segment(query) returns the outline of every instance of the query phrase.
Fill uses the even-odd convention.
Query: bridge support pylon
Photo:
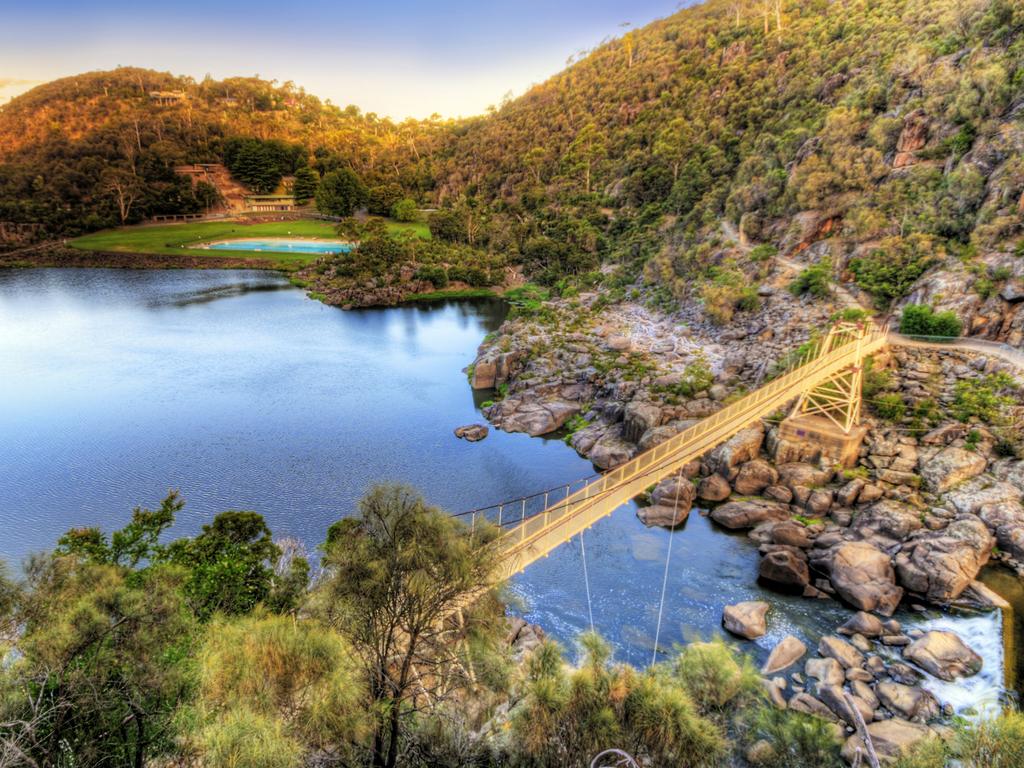
[[[867,428],[860,424],[864,362],[859,354],[856,362],[800,396],[789,415],[780,425],[776,443],[775,456],[777,461],[806,461],[819,459],[827,463],[850,467],[856,464]],[[821,355],[852,341],[860,342],[867,334],[867,326],[863,323],[836,323],[822,342]]]

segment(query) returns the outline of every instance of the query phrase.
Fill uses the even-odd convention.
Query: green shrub
[[[874,367],[874,359],[871,355],[865,359],[862,383],[862,394],[864,398],[872,399],[893,387],[893,377],[890,371],[886,370],[876,370]]]
[[[447,271],[441,266],[428,265],[418,268],[413,277],[416,280],[424,280],[429,282],[433,285],[435,289],[442,289],[448,286],[449,280]]]
[[[954,416],[963,423],[975,419],[992,424],[1001,421],[1004,410],[1015,402],[1014,398],[1008,393],[1015,388],[1015,381],[1005,373],[996,373],[977,379],[963,379],[956,383],[953,410]]]
[[[850,265],[858,285],[871,294],[879,305],[886,306],[894,299],[903,297],[915,282],[936,260],[933,239],[922,235],[905,238],[888,238],[884,243],[884,247],[875,250],[864,256],[851,260]]]
[[[996,717],[983,719],[977,722],[962,720],[955,722],[955,734],[947,741],[936,738],[917,744],[909,754],[903,756],[893,764],[892,768],[946,768],[955,764],[966,768],[1015,768],[1024,764],[1024,714],[1008,710]]]
[[[286,735],[282,723],[244,709],[232,709],[200,732],[198,746],[203,756],[203,765],[212,768],[296,768],[301,765],[302,750],[298,742]]]
[[[898,422],[902,420],[906,413],[906,404],[900,395],[896,393],[889,393],[878,396],[872,403],[872,409],[880,418],[892,422]]]
[[[797,712],[762,706],[755,712],[749,738],[753,741],[765,740],[771,749],[757,750],[752,764],[763,768],[838,768],[844,764],[840,758],[839,745],[831,724],[820,718]]]
[[[1012,277],[1013,273],[1007,266],[1000,266],[992,269],[991,276],[992,280],[999,282],[1004,282]]]
[[[684,647],[675,661],[674,673],[702,712],[707,713],[719,711],[730,705],[738,705],[756,700],[762,693],[758,675],[747,657],[740,658],[720,637],[711,641],[691,643]]]
[[[584,656],[577,670],[564,666],[558,646],[546,641],[528,659],[524,697],[511,715],[511,737],[506,748],[512,753],[496,764],[586,768],[595,754],[612,744],[626,745],[642,765],[702,768],[720,765],[726,756],[727,743],[719,725],[700,715],[683,685],[659,667],[640,672],[629,665],[609,663],[610,648],[593,633],[581,637]]]
[[[909,335],[948,338],[954,338],[960,336],[962,329],[962,323],[953,311],[936,312],[932,306],[911,304],[904,307],[900,324],[900,332]]]
[[[986,277],[979,277],[972,286],[972,289],[984,300],[986,300],[995,294],[995,283],[990,279]]]
[[[778,249],[774,246],[770,244],[761,244],[754,247],[749,253],[750,259],[758,262],[765,261],[773,257],[778,253]]]
[[[848,307],[836,313],[831,318],[833,322],[849,322],[853,323],[871,318],[871,313],[864,309],[853,307]]]
[[[396,201],[390,211],[391,216],[397,221],[402,222],[415,222],[418,218],[418,209],[414,200],[407,198]]]
[[[791,292],[797,296],[809,294],[819,298],[824,298],[830,295],[832,279],[832,265],[830,260],[823,260],[802,270],[798,276],[789,287]]]
[[[564,440],[567,444],[571,444],[572,437],[577,432],[589,426],[590,422],[580,414],[576,414],[568,420],[564,426],[565,434]]]

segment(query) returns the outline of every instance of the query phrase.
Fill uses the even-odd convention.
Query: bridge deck
[[[887,345],[887,331],[873,326],[863,334],[822,352],[815,358],[767,384],[594,481],[506,531],[497,542],[501,563],[499,577],[506,578],[519,572],[563,543],[569,540],[661,480],[708,452],[753,422],[778,410],[803,393],[813,389],[835,375]]]

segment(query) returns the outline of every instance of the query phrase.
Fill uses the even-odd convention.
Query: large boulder
[[[698,497],[705,501],[716,502],[723,501],[731,495],[732,489],[727,480],[719,474],[715,473],[707,476],[701,480],[697,488],[697,493]]]
[[[778,584],[788,586],[805,586],[810,582],[810,576],[806,557],[798,548],[781,545],[766,554],[759,563],[758,573],[760,578]]]
[[[855,531],[860,537],[867,539],[877,535],[896,542],[905,541],[911,534],[923,527],[920,513],[907,505],[891,500],[881,500],[858,512],[851,526],[851,530]]]
[[[737,529],[750,528],[768,521],[779,521],[789,519],[791,515],[788,506],[773,502],[758,500],[728,502],[716,507],[711,513],[711,518],[720,525],[730,529]]]
[[[919,472],[927,489],[935,493],[943,493],[984,472],[986,465],[986,458],[979,453],[968,451],[961,448],[951,446],[943,449],[929,459],[921,458],[919,466]]]
[[[475,389],[486,389],[493,388],[507,381],[513,364],[519,356],[517,352],[505,353],[494,349],[490,349],[478,358],[473,365],[473,375],[471,386]]]
[[[558,399],[544,402],[519,402],[513,410],[503,409],[500,427],[507,432],[524,432],[532,436],[538,436],[552,432],[560,428],[574,415],[580,412],[580,404]]]
[[[798,661],[807,651],[806,645],[793,635],[788,635],[773,648],[761,671],[765,675],[772,675],[787,669]]]
[[[680,506],[689,506],[696,497],[696,489],[692,481],[685,477],[681,477],[677,474],[663,480],[657,484],[651,493],[651,502],[656,505],[671,506],[678,504]]]
[[[794,711],[809,715],[811,715],[837,723],[838,719],[831,709],[822,702],[807,692],[798,692],[788,701],[788,708]]]
[[[940,630],[930,630],[903,649],[903,657],[933,675],[945,681],[952,681],[959,677],[971,676],[978,673],[984,664],[981,656],[963,642],[959,636],[952,632]]]
[[[660,425],[662,414],[661,408],[651,403],[634,401],[627,405],[624,412],[623,435],[626,440],[638,443],[647,431]]]
[[[795,521],[784,521],[776,523],[767,523],[770,542],[776,544],[802,548],[811,547],[812,539],[808,529],[805,525]]]
[[[819,640],[818,651],[819,655],[836,660],[845,670],[854,669],[863,667],[865,660],[864,655],[848,642],[836,636],[826,635]]]
[[[836,494],[836,500],[838,504],[844,507],[852,507],[856,502],[861,491],[866,484],[865,480],[858,478],[853,478],[842,487]]]
[[[836,659],[829,657],[823,658],[812,658],[807,660],[804,667],[806,677],[816,680],[823,684],[830,685],[841,685],[845,679],[845,673],[843,668]]]
[[[841,634],[848,635],[858,634],[868,637],[880,637],[885,631],[882,621],[872,614],[863,611],[859,611],[836,630]]]
[[[633,458],[636,452],[636,446],[622,437],[621,424],[608,430],[593,445],[588,456],[591,462],[600,469],[611,469],[620,465]]]
[[[858,709],[863,720],[873,720],[873,709],[868,703],[856,696],[847,697],[842,687],[838,685],[819,685],[816,692],[819,699],[840,719],[852,727],[856,726],[857,718],[853,708]]]
[[[672,527],[680,524],[687,519],[696,495],[696,489],[692,482],[684,477],[673,476],[659,483],[651,495],[652,506],[638,508],[637,516],[645,525]]]
[[[707,463],[712,472],[728,477],[734,468],[745,462],[750,461],[758,456],[764,437],[764,426],[759,422],[754,425],[740,431],[724,443],[713,450],[708,456]]]
[[[767,631],[766,616],[769,609],[768,603],[763,601],[748,601],[724,607],[722,621],[723,625],[729,632],[748,639],[755,639],[764,635]]]
[[[825,489],[814,489],[810,493],[805,503],[805,507],[810,515],[821,518],[827,515],[833,504],[833,496],[832,491]]]
[[[1009,459],[1002,459],[993,463],[990,471],[998,479],[1014,486],[1022,493],[1024,493],[1024,461]]]
[[[778,473],[769,463],[761,459],[754,459],[741,465],[738,474],[733,482],[733,487],[736,493],[747,496],[760,494],[766,488],[775,484],[778,478]]]
[[[977,514],[982,507],[988,504],[1003,504],[1021,501],[1022,493],[1017,487],[1007,482],[993,481],[985,477],[977,477],[965,482],[944,496],[945,503],[957,512],[963,514]]]
[[[691,510],[690,504],[677,506],[655,505],[637,508],[636,516],[645,526],[652,527],[657,526],[671,528],[680,525],[687,520]]]
[[[895,573],[889,556],[870,543],[863,541],[850,541],[839,544],[832,550],[829,564],[831,584],[841,598],[862,611],[874,611],[890,617],[902,599],[903,590],[895,584]]]
[[[893,682],[878,682],[875,692],[881,704],[894,714],[912,721],[926,722],[938,716],[940,708],[936,698],[929,692],[919,687],[912,687]]]
[[[893,718],[869,723],[867,730],[876,753],[881,759],[892,761],[910,753],[918,743],[935,735],[928,727],[899,718]],[[847,739],[841,750],[842,756],[848,763],[852,764],[860,753],[862,764],[865,764],[866,749],[861,737],[856,734]]]
[[[975,579],[982,566],[987,563],[995,541],[984,523],[976,517],[963,517],[955,520],[944,529],[927,534],[907,544],[895,559],[896,570],[901,584],[908,590],[922,595],[935,603],[946,603],[958,597]]]
[[[1024,561],[1024,507],[1019,503],[1014,502],[1006,504],[987,504],[982,506],[978,513],[980,518],[995,536],[999,548],[1013,558],[1019,561]]]
[[[638,449],[641,451],[646,451],[656,446],[688,428],[697,422],[694,420],[677,420],[666,424],[648,429],[641,437],[638,443]]]
[[[832,470],[818,468],[808,463],[792,462],[778,465],[779,484],[793,490],[798,487],[812,488],[824,486],[832,479],[833,474]]]

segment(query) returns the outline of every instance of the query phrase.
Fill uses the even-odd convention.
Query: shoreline
[[[291,265],[263,258],[220,256],[202,256],[84,250],[61,245],[29,251],[19,250],[0,253],[0,268],[21,269],[44,268],[145,269],[255,269],[286,272],[296,272],[301,265]]]

